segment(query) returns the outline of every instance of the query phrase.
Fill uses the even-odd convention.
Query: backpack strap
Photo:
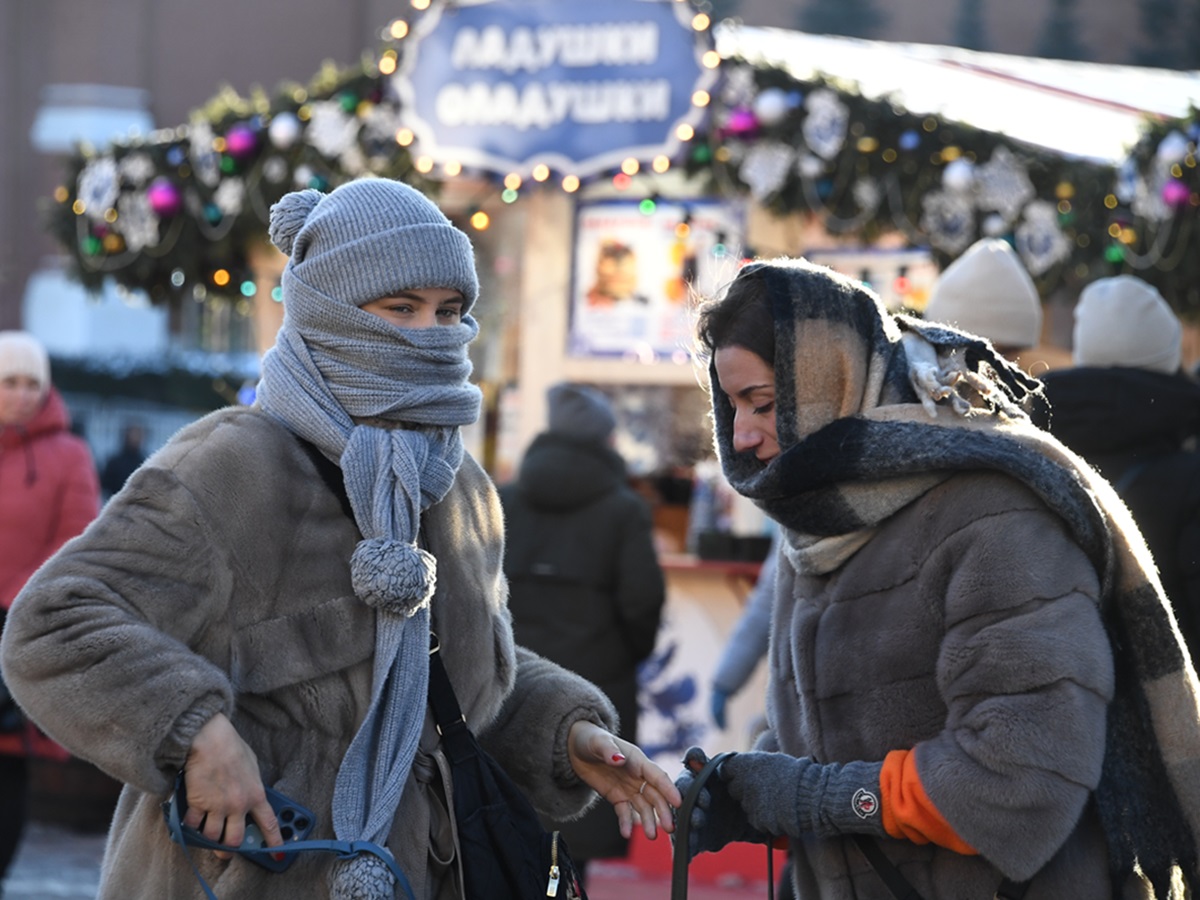
[[[329,459],[313,444],[307,440],[293,433],[295,439],[311,460],[323,482],[338,499],[344,512],[351,521],[355,521],[352,507],[345,486],[343,473],[340,467]]]

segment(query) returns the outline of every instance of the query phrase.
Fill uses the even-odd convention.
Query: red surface
[[[597,860],[590,864],[588,890],[589,900],[669,900],[672,851],[668,835],[661,835],[654,842],[648,841],[639,830],[633,838],[629,856],[622,860]],[[760,900],[767,897],[768,884],[766,850],[761,844],[730,844],[720,852],[701,854],[689,866],[688,900]],[[774,874],[777,881],[785,858],[784,851],[774,851]]]

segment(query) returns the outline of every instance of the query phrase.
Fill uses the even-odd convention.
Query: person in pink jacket
[[[18,331],[0,331],[0,627],[15,597],[33,572],[69,539],[82,532],[99,511],[99,483],[93,459],[87,444],[69,431],[69,413],[59,393],[51,386],[49,360],[44,346],[30,334]],[[27,814],[28,756],[66,759],[66,752],[26,721],[6,702],[8,693],[0,687],[0,882],[16,850]]]

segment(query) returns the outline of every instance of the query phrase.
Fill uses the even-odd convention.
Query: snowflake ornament
[[[804,139],[810,149],[820,157],[826,160],[831,160],[839,153],[845,142],[850,111],[833,90],[819,89],[809,94],[805,101],[807,113],[802,128]]]
[[[864,177],[857,180],[852,187],[852,195],[859,208],[865,211],[874,211],[879,207],[883,199],[883,192],[876,178]]]
[[[1141,180],[1136,160],[1131,157],[1127,157],[1118,168],[1113,191],[1120,203],[1130,204],[1137,195],[1138,185]]]
[[[789,146],[778,142],[761,142],[752,147],[747,153],[739,170],[739,176],[748,186],[753,197],[760,201],[782,187],[793,164],[794,152]]]
[[[311,104],[311,115],[306,135],[308,142],[323,155],[331,159],[337,158],[356,142],[358,133],[361,126],[357,118],[346,113],[338,101],[322,101]]]
[[[270,183],[275,184],[282,183],[287,177],[289,171],[287,162],[278,156],[271,156],[264,161],[262,168],[263,177]]]
[[[221,177],[219,155],[213,148],[214,133],[208,122],[196,121],[191,126],[189,131],[190,153],[193,171],[200,182],[211,188],[216,186]]]
[[[1150,180],[1138,179],[1134,189],[1134,195],[1130,205],[1131,209],[1136,216],[1156,222],[1164,222],[1172,217],[1173,211],[1164,199],[1163,191],[1169,172],[1165,171],[1158,171]]]
[[[987,163],[977,168],[975,178],[976,202],[980,209],[996,211],[1007,222],[1014,221],[1026,204],[1036,196],[1036,191],[1029,177],[1027,169],[1005,146],[999,146]]]
[[[362,123],[362,131],[363,139],[367,141],[390,142],[394,143],[395,135],[401,126],[402,122],[397,109],[391,105],[380,103],[373,105],[364,117]]]
[[[89,162],[80,173],[77,183],[77,199],[83,204],[86,215],[96,221],[102,221],[106,211],[116,203],[119,193],[119,185],[117,163],[110,157],[104,156]]]
[[[152,209],[148,194],[143,191],[122,193],[117,205],[118,216],[112,226],[122,235],[128,250],[139,253],[143,249],[156,247],[159,243],[159,219]]]
[[[958,191],[936,191],[926,195],[922,202],[923,210],[920,227],[927,233],[932,244],[952,256],[956,256],[970,244],[974,237],[974,208],[969,197]]]
[[[214,203],[224,216],[237,215],[243,210],[246,191],[243,179],[235,177],[231,177],[223,180],[214,193],[213,198]]]
[[[754,72],[750,66],[735,66],[725,73],[725,81],[721,96],[722,102],[729,107],[741,106],[750,104],[756,96],[757,91]]]
[[[339,161],[342,169],[352,178],[360,176],[368,171],[367,158],[357,143],[352,143],[339,155]]]
[[[1035,201],[1025,208],[1024,219],[1014,232],[1015,246],[1031,275],[1040,276],[1056,263],[1065,260],[1070,256],[1071,245],[1059,227],[1055,205],[1046,201]]]
[[[156,169],[154,163],[148,154],[139,152],[130,154],[123,158],[119,165],[119,175],[127,183],[135,187],[140,187],[156,175]]]

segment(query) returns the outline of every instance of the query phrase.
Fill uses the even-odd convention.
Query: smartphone
[[[282,872],[289,867],[297,854],[287,852],[287,845],[306,840],[315,826],[315,817],[311,810],[274,789],[266,787],[267,798],[275,813],[284,843],[282,847],[268,848],[258,825],[248,815],[244,837],[238,848],[229,848],[207,838],[197,830],[184,825],[181,829],[186,845],[208,849],[232,849],[254,863],[274,872]],[[178,818],[181,823],[186,811],[186,793],[181,775],[177,781],[174,793],[163,804],[163,813],[169,824],[171,820],[171,806],[178,802]],[[176,834],[172,833],[172,840],[177,840]]]

